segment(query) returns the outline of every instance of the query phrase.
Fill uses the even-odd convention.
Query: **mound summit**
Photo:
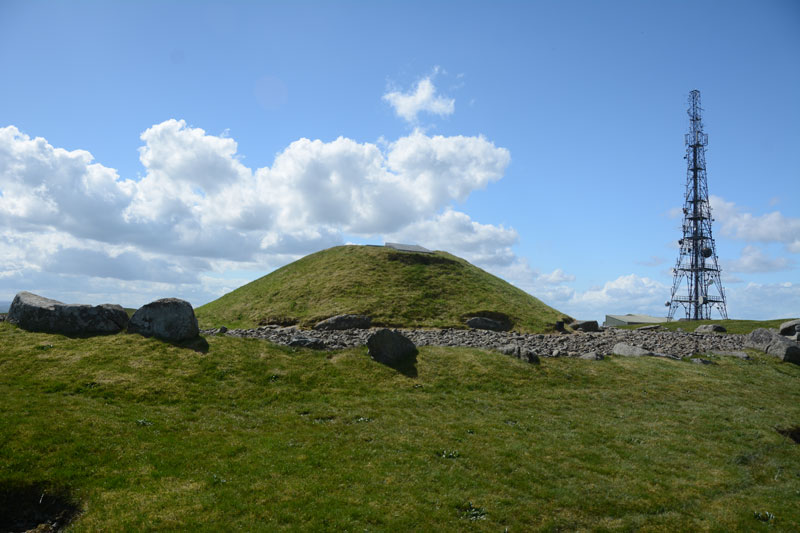
[[[551,332],[556,321],[570,318],[518,288],[456,256],[440,251],[425,253],[406,252],[384,247],[347,245],[335,247],[311,254],[241,287],[197,309],[196,313],[202,328],[220,326],[249,328],[267,324],[295,325],[309,327],[322,320],[341,314],[363,314],[371,317],[373,326],[431,328],[463,328],[466,319],[475,316],[509,320],[513,330],[524,332]]]

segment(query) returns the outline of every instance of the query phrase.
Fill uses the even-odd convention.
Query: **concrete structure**
[[[606,315],[604,323],[604,327],[613,326],[620,326],[636,324],[656,324],[665,323],[669,321],[666,317],[655,317],[647,315],[633,314],[628,314],[624,315]]]

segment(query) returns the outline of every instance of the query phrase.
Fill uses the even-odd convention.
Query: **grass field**
[[[321,320],[340,314],[363,314],[373,317],[373,324],[395,327],[464,327],[465,317],[481,315],[490,317],[497,313],[509,316],[516,331],[533,332],[552,331],[555,322],[566,316],[527,293],[459,258],[445,252],[430,254],[400,252],[384,247],[358,246],[339,246],[308,255],[195,310],[202,327],[254,327],[262,323],[297,324],[308,327]]]
[[[706,366],[654,358],[611,358],[601,361],[546,359],[534,366],[496,353],[472,349],[420,348],[415,379],[371,361],[363,349],[328,352],[280,347],[258,340],[211,336],[205,353],[130,334],[84,339],[25,332],[7,323],[0,323],[0,497],[17,503],[0,511],[17,512],[21,506],[8,495],[60,494],[81,508],[71,531],[274,531],[596,531],[796,531],[800,525],[800,447],[780,431],[800,425],[800,367],[753,353],[751,361],[710,356],[718,365]]]

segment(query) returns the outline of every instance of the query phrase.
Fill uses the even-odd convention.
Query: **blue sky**
[[[795,1],[595,2],[20,2],[1,0],[0,9],[0,301],[25,289],[67,302],[141,304],[159,297],[179,296],[198,306],[307,253],[342,243],[412,242],[458,254],[579,319],[634,312],[664,315],[678,250],[685,175],[683,135],[688,129],[687,98],[690,89],[701,90],[708,145],[708,183],[716,220],[713,228],[731,318],[797,317],[800,304],[800,4]]]

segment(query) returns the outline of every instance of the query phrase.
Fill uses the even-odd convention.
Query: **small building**
[[[668,322],[670,320],[665,317],[655,317],[647,315],[635,314],[628,314],[624,315],[606,315],[604,323],[604,327],[615,326],[619,326],[639,324],[659,324]]]

